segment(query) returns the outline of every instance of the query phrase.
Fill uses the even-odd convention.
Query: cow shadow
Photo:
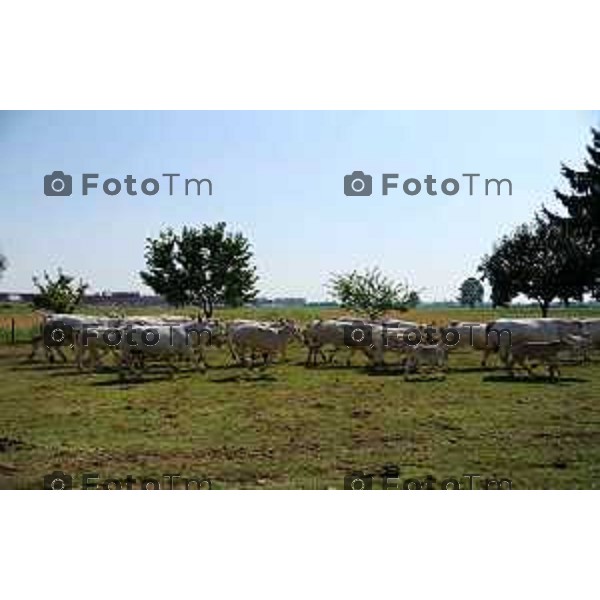
[[[14,372],[21,372],[25,371],[30,372],[49,372],[66,373],[71,371],[73,366],[68,363],[59,362],[55,363],[37,363],[29,361],[23,361],[13,366],[9,369]]]
[[[216,379],[210,379],[211,383],[222,384],[226,383],[249,382],[253,383],[256,382],[274,382],[278,381],[277,377],[270,373],[265,372],[259,373],[239,373]]]
[[[441,382],[446,380],[448,376],[449,372],[438,371],[412,372],[407,375],[404,368],[400,368],[398,369],[376,370],[372,369],[367,371],[367,375],[376,377],[383,376],[389,376],[403,379],[401,380],[407,383],[422,383]]]
[[[326,370],[330,370],[334,371],[339,370],[356,370],[363,371],[374,368],[367,365],[363,365],[339,363],[321,363],[315,366],[311,365],[306,365],[305,361],[300,363],[296,363],[300,366],[303,366],[308,369]]]
[[[150,376],[129,377],[122,379],[120,377],[89,382],[91,387],[106,388],[114,388],[127,389],[133,387],[137,387],[153,383],[164,382],[172,382],[189,378],[191,376],[186,373],[177,373],[173,378],[167,373]]]
[[[512,376],[508,373],[503,375],[490,375],[483,377],[482,381],[493,383],[506,383],[532,385],[537,385],[571,383],[586,383],[590,380],[584,378],[571,376],[564,376],[557,380],[553,380],[549,376],[545,375],[525,376],[527,375]]]
[[[467,373],[479,373],[492,372],[500,370],[500,367],[494,366],[469,366],[467,367],[449,367],[449,372],[469,374]]]
[[[398,377],[404,375],[404,368],[394,369],[393,368],[379,369],[367,368],[360,369],[365,374],[370,377]]]

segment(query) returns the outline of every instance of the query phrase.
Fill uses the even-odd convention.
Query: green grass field
[[[351,367],[332,365],[307,370],[303,364],[307,352],[297,344],[291,346],[287,363],[251,370],[229,365],[225,352],[211,348],[208,359],[212,367],[204,374],[183,370],[171,381],[164,370],[154,369],[140,382],[121,383],[117,373],[109,369],[95,374],[81,374],[71,365],[26,362],[27,344],[0,344],[0,486],[12,488],[40,488],[43,474],[60,469],[80,481],[82,473],[97,473],[101,480],[112,477],[158,478],[165,473],[177,473],[189,478],[211,478],[214,488],[343,488],[343,479],[351,470],[375,474],[374,487],[386,465],[399,465],[402,479],[432,476],[439,480],[454,477],[467,484],[464,474],[476,473],[483,479],[510,478],[514,488],[597,488],[600,475],[600,361],[564,367],[561,383],[551,383],[544,378],[511,380],[500,368],[480,369],[478,354],[469,351],[452,354],[446,378],[421,376],[408,383],[394,366],[383,372],[371,371],[365,363]],[[491,318],[476,311],[453,311],[430,313],[424,310],[405,315],[420,321]],[[303,319],[315,316],[321,311],[259,311],[261,319],[283,314]]]

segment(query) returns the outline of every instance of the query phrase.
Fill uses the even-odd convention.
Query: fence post
[[[15,321],[14,317],[12,318],[11,319],[11,342],[14,346],[16,340],[15,337]]]

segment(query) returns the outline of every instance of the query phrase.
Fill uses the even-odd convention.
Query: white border
[[[600,4],[582,0],[534,2],[507,0],[497,4],[469,0],[413,2],[348,0],[344,2],[259,0],[230,0],[226,2],[129,2],[106,0],[99,5],[74,0],[10,2],[3,6],[0,51],[3,57],[1,103],[4,108],[84,108],[299,109],[386,108],[399,109],[598,108],[597,38]]]
[[[2,492],[2,499],[21,506],[21,520],[4,513],[2,553],[3,590],[27,589],[27,597],[122,597],[131,592],[137,597],[288,598],[440,597],[526,598],[587,596],[595,588],[596,556],[592,542],[597,540],[596,498],[592,492],[491,492],[487,493],[413,492],[380,493],[294,492],[116,493],[86,493],[82,492]]]

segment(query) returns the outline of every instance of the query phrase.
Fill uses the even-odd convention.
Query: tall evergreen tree
[[[555,189],[555,195],[565,208],[568,216],[560,216],[548,210],[543,211],[550,221],[561,226],[564,232],[576,245],[578,250],[576,270],[580,277],[579,284],[580,292],[591,292],[595,298],[600,299],[600,131],[592,128],[592,144],[587,146],[588,157],[584,162],[583,168],[579,170],[571,168],[564,164],[561,165],[561,172],[570,187],[566,193]]]

